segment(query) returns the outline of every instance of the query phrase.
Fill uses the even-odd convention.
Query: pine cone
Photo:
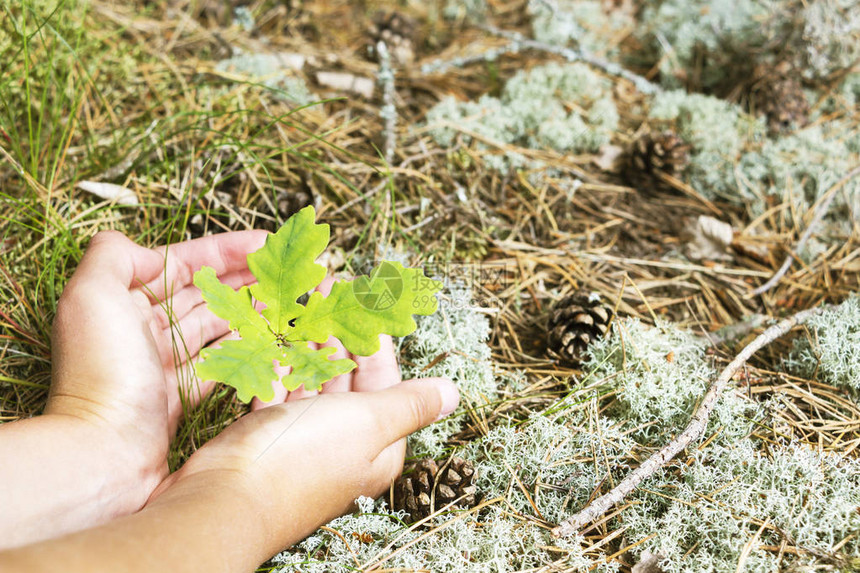
[[[634,141],[628,153],[627,175],[635,183],[641,182],[642,179],[650,179],[655,172],[660,171],[677,177],[689,164],[689,156],[690,146],[671,130],[660,132],[647,132]]]
[[[473,483],[475,475],[474,467],[470,461],[457,457],[453,457],[447,467],[443,464],[441,469],[438,463],[430,458],[423,459],[409,467],[394,485],[393,508],[397,510],[406,510],[414,521],[419,521],[439,509],[460,498],[456,505],[463,507],[472,507],[477,503],[476,487]]]
[[[803,92],[801,83],[798,78],[800,74],[792,73],[793,69],[791,65],[784,62],[763,73],[760,68],[758,73],[764,75],[753,88],[752,96],[755,110],[766,115],[769,131],[773,134],[788,131],[794,126],[802,127],[808,123],[809,104]]]
[[[372,23],[369,28],[369,33],[372,43],[370,50],[370,54],[376,54],[376,45],[380,40],[385,42],[395,64],[407,65],[415,61],[416,25],[413,19],[397,11],[381,11],[376,13]]]
[[[574,365],[580,364],[584,358],[585,351],[591,342],[605,335],[613,315],[611,307],[605,305],[597,294],[576,293],[563,298],[554,304],[550,312],[548,327],[548,350],[562,361]]]

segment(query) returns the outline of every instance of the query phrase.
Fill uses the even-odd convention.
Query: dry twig
[[[491,48],[481,53],[472,55],[462,56],[446,60],[438,59],[421,66],[421,73],[425,75],[441,74],[446,73],[452,69],[461,68],[473,64],[497,60],[500,56],[510,54],[515,54],[519,52],[519,46],[514,42],[509,42],[501,46],[495,48]]]
[[[601,59],[585,51],[552,45],[527,38],[520,33],[501,29],[488,25],[479,26],[489,33],[509,40],[515,45],[520,47],[554,54],[562,57],[571,62],[580,61],[600,69],[610,75],[622,78],[632,82],[641,93],[649,95],[661,92],[662,88],[647,79],[624,68],[619,64]]]
[[[744,348],[722,372],[706,393],[688,426],[673,440],[649,458],[608,493],[596,499],[576,514],[567,519],[552,530],[553,537],[563,537],[571,535],[629,495],[641,482],[654,474],[687,447],[703,433],[709,418],[721,394],[738,371],[756,351],[784,335],[797,325],[801,324],[829,307],[819,307],[804,310],[771,326]]]
[[[385,135],[384,150],[384,157],[386,162],[389,166],[393,160],[396,143],[396,129],[397,113],[394,100],[395,99],[394,72],[388,47],[384,41],[379,41],[376,46],[379,56],[380,64],[378,78],[383,90],[383,105],[380,114],[384,122]]]
[[[662,91],[661,87],[645,78],[626,69],[616,63],[604,60],[584,51],[565,47],[560,47],[530,39],[518,32],[505,30],[489,25],[480,25],[479,27],[492,35],[506,39],[508,43],[487,50],[480,54],[459,57],[448,60],[436,60],[421,67],[421,72],[426,75],[444,73],[453,68],[457,68],[476,63],[495,60],[503,55],[519,53],[524,49],[553,54],[562,57],[569,62],[581,61],[599,69],[610,75],[622,78],[632,82],[641,93],[649,95]]]

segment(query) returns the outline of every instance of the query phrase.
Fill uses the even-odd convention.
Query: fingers
[[[274,391],[274,397],[268,401],[264,401],[257,397],[254,397],[251,403],[251,410],[254,411],[284,403],[288,396],[288,392],[281,382],[278,380],[272,381],[272,387]]]
[[[197,355],[204,346],[230,332],[227,321],[215,316],[203,305],[199,305],[179,321],[163,329],[161,336],[156,337],[156,342],[163,366],[170,367],[176,364],[180,365]]]
[[[274,370],[279,379],[272,381],[272,387],[274,391],[274,397],[268,401],[263,401],[256,397],[252,399],[251,408],[253,411],[284,403],[287,398],[289,393],[280,380],[291,372],[291,367],[275,366]]]
[[[80,282],[90,279],[103,282],[107,278],[117,280],[126,288],[141,287],[154,303],[180,291],[192,283],[194,272],[204,265],[212,266],[220,277],[247,269],[246,255],[262,246],[268,233],[260,230],[218,234],[156,249],[148,249],[135,244],[121,233],[114,231],[101,231],[92,238],[73,281]]]
[[[196,355],[179,366],[165,366],[165,377],[168,388],[168,404],[169,420],[177,425],[183,414],[182,405],[182,398],[189,408],[193,408],[212,391],[215,385],[215,381],[199,379],[192,369],[192,363],[197,362],[197,356]],[[239,338],[234,332],[229,332],[212,342],[213,347],[224,341]]]
[[[252,230],[218,234],[163,247],[153,250],[160,258],[167,257],[163,267],[164,274],[146,282],[146,291],[159,300],[173,292],[177,292],[193,282],[193,274],[204,265],[212,267],[218,276],[240,271],[247,268],[247,255],[263,246],[268,233],[261,230]]]
[[[330,293],[333,285],[336,281],[333,277],[327,276],[316,288],[315,290],[321,293],[326,298]]]
[[[191,312],[204,303],[202,294],[198,288],[192,284],[185,287],[171,296],[166,308],[163,300],[152,304],[152,311],[160,328],[164,329],[169,327],[172,321],[174,323],[181,320]],[[242,286],[253,284],[257,280],[249,270],[244,269],[219,277],[219,280],[235,290]]]
[[[322,388],[321,393],[347,392],[353,390],[353,372],[339,375],[324,384]],[[329,360],[347,359],[351,357],[341,342],[334,337],[330,337],[328,341],[320,346],[320,348],[334,348],[335,352],[328,357]]]
[[[302,386],[297,389],[289,392],[285,401],[286,402],[293,402],[301,400],[307,398],[317,396],[320,392],[317,390],[307,390]]]
[[[372,439],[380,441],[376,444],[382,449],[395,442],[447,415],[455,410],[459,402],[459,393],[455,385],[449,380],[441,378],[429,378],[406,381],[379,392],[355,394],[367,400],[373,418],[379,421],[377,430]]]
[[[352,389],[353,373],[349,373],[340,375],[325,383],[322,388],[321,393],[328,393],[347,392]],[[330,337],[328,341],[319,346],[322,348],[330,347],[335,348],[335,352],[329,356],[329,360],[335,360],[348,358],[352,358],[341,342],[333,337]],[[333,277],[328,276],[314,289],[327,297],[330,293],[333,285],[336,281]]]
[[[364,392],[381,390],[400,383],[401,379],[400,372],[397,362],[391,337],[387,335],[380,335],[380,350],[371,356],[367,357],[353,357],[357,364],[357,369],[353,371],[352,391]]]

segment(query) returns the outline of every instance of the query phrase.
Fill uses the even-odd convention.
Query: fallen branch
[[[581,527],[607,512],[613,506],[619,503],[643,481],[653,475],[703,434],[710,416],[721,395],[733,377],[754,353],[763,347],[784,335],[796,326],[801,324],[830,307],[819,307],[801,311],[790,317],[770,327],[744,348],[722,372],[708,390],[688,426],[673,440],[645,461],[609,492],[596,499],[576,514],[567,519],[551,531],[555,538],[568,536],[578,531]]]
[[[495,36],[505,39],[509,42],[501,46],[489,49],[480,54],[458,57],[448,60],[436,60],[422,66],[421,72],[426,75],[443,73],[453,68],[458,68],[480,62],[493,61],[504,55],[512,53],[518,53],[525,49],[554,54],[562,57],[569,62],[581,61],[599,69],[610,75],[623,78],[632,82],[641,93],[649,95],[662,91],[661,87],[645,78],[626,69],[617,63],[606,61],[584,51],[570,48],[556,46],[530,39],[520,33],[506,30],[487,25],[479,25],[481,29]]]
[[[619,64],[601,59],[585,51],[556,46],[530,39],[517,32],[504,30],[488,25],[482,25],[479,27],[492,34],[510,40],[516,46],[558,55],[570,62],[581,61],[599,69],[610,75],[622,78],[632,82],[641,93],[649,95],[661,92],[662,88],[649,80],[624,68]]]
[[[753,314],[736,323],[725,326],[714,332],[707,332],[703,334],[712,346],[717,347],[727,342],[736,340],[742,338],[752,331],[764,325],[770,319],[766,315],[760,314]]]
[[[813,231],[824,217],[836,195],[837,191],[860,172],[860,166],[856,167],[831,187],[824,195],[824,199],[819,205],[815,212],[812,220],[806,229],[792,252],[786,258],[779,270],[765,283],[746,295],[746,299],[763,294],[778,284],[788,271],[795,259],[795,253],[800,253],[811,236]]]
[[[429,75],[445,73],[452,69],[457,69],[477,63],[497,60],[500,56],[512,53],[517,53],[521,50],[516,43],[510,41],[499,47],[489,49],[479,54],[457,57],[447,60],[437,59],[421,66],[421,73],[425,75]]]
[[[382,97],[383,104],[380,114],[385,123],[384,159],[389,166],[393,160],[396,146],[396,130],[397,112],[395,104],[395,78],[388,47],[384,41],[379,41],[376,46],[380,63],[378,75],[378,80],[382,87],[383,92]]]

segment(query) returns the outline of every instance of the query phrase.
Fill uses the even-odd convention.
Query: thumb
[[[107,279],[119,281],[123,287],[130,288],[139,283],[145,283],[159,274],[163,268],[164,260],[162,256],[136,244],[118,231],[101,231],[93,237],[78,267],[77,275],[99,282]]]
[[[384,442],[383,448],[438,420],[454,411],[459,403],[459,390],[450,380],[442,378],[411,379],[381,391],[359,394],[370,401],[370,408],[375,419],[380,420],[380,431],[376,438]]]

